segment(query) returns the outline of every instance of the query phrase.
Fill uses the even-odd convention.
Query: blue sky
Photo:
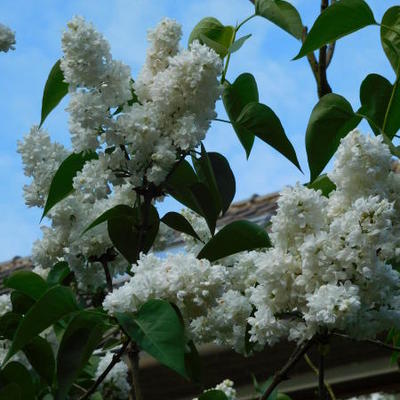
[[[22,187],[28,180],[24,177],[20,159],[16,151],[16,142],[28,133],[31,125],[39,122],[43,88],[50,68],[61,55],[60,36],[67,22],[74,15],[82,15],[93,23],[110,42],[114,58],[120,59],[131,66],[134,78],[143,62],[146,48],[146,31],[166,15],[182,22],[184,35],[182,46],[186,46],[187,38],[192,28],[203,16],[214,16],[226,24],[234,24],[252,14],[252,4],[247,0],[67,0],[0,0],[0,21],[16,31],[17,44],[14,52],[0,53],[0,108],[3,118],[0,136],[0,179],[1,185],[0,208],[0,262],[16,255],[28,255],[33,241],[40,236],[40,210],[26,208],[22,196]],[[229,160],[237,180],[236,201],[256,194],[263,194],[278,190],[287,184],[307,181],[308,175],[304,142],[304,135],[310,113],[317,100],[314,80],[306,60],[290,61],[299,49],[300,43],[262,18],[255,18],[243,28],[242,34],[253,34],[240,51],[233,55],[227,79],[232,80],[242,72],[251,72],[257,79],[261,101],[268,105],[278,114],[286,131],[296,150],[305,175],[298,172],[294,166],[268,146],[259,141],[255,144],[250,160],[246,160],[244,152],[231,128],[226,124],[214,122],[205,142],[207,150],[222,152]],[[328,75],[333,91],[346,97],[356,109],[359,105],[359,86],[368,73],[380,73],[393,81],[394,75],[380,45],[378,27],[370,27],[341,40],[338,44]],[[54,139],[68,146],[69,140],[65,99],[48,118],[44,126]],[[292,0],[299,10],[306,25],[310,26],[318,14],[319,0]],[[390,0],[368,0],[378,22],[385,10],[398,2]],[[179,207],[170,200],[161,205],[161,211]],[[218,104],[219,117],[225,118],[223,108]],[[369,127],[361,125],[367,132]]]

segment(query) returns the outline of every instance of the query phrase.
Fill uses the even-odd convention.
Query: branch
[[[318,74],[318,94],[319,98],[323,97],[325,94],[333,92],[328,82],[326,73],[327,69],[327,46],[323,46],[319,51]],[[329,5],[329,0],[321,0],[321,5],[320,12],[322,13]]]
[[[326,58],[326,68],[328,68],[332,60],[334,53],[336,42],[332,42],[334,43],[330,43],[328,46]]]
[[[96,390],[98,387],[104,380],[112,369],[120,360],[122,356],[129,344],[129,340],[122,345],[122,346],[117,353],[115,353],[109,365],[97,379],[96,381],[87,392],[83,396],[78,399],[80,400],[85,400],[89,398]]]
[[[314,52],[310,52],[312,53],[307,54],[307,58],[312,71],[315,79],[317,83],[318,86],[319,84],[318,67],[318,63],[315,56]],[[304,26],[303,29],[302,39],[302,43],[304,43],[308,33],[308,30],[307,26]]]
[[[309,349],[314,343],[314,339],[312,339],[303,343],[295,349],[295,350],[281,370],[278,371],[275,375],[272,382],[265,392],[260,398],[259,400],[267,400],[270,395],[279,384],[283,381],[287,379],[288,373],[297,363]]]
[[[317,367],[316,367],[306,353],[305,355],[304,353],[304,358],[307,363],[316,375],[319,376],[319,371]],[[331,386],[331,385],[324,381],[325,386],[331,398],[331,400],[336,400],[336,398]]]
[[[320,351],[319,358],[318,380],[318,386],[319,400],[326,400],[325,379],[325,368],[324,363],[325,365],[324,355],[322,351]]]
[[[109,270],[107,261],[101,258],[100,261],[103,267],[105,273],[107,285],[107,287],[110,294],[113,290],[112,278]]]
[[[143,396],[141,390],[139,378],[139,351],[138,347],[136,343],[132,342],[127,354],[128,367],[129,369],[132,381],[132,396],[134,396],[135,400],[143,400]]]
[[[400,347],[394,346],[391,345],[378,340],[371,339],[367,339],[363,340],[360,341],[347,335],[333,332],[335,333],[331,333],[335,336],[342,337],[342,338],[358,342],[363,342],[373,344],[391,351],[400,352]]]

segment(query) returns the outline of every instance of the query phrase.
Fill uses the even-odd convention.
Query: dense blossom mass
[[[198,344],[214,342],[244,353],[287,339],[300,343],[319,334],[340,331],[359,339],[370,338],[391,327],[400,327],[400,276],[396,269],[399,261],[400,205],[400,174],[393,172],[391,152],[381,138],[362,135],[357,131],[350,132],[341,142],[330,178],[336,187],[328,196],[300,184],[282,190],[278,203],[278,211],[271,221],[270,234],[272,244],[271,248],[241,253],[213,262],[197,258],[200,248],[211,238],[206,221],[191,211],[182,211],[202,241],[183,234],[185,252],[160,256],[157,251],[165,240],[165,226],[160,231],[150,254],[141,254],[137,264],[131,266],[114,248],[104,223],[84,233],[86,227],[105,211],[117,205],[135,206],[142,200],[143,188],[157,188],[155,198],[163,194],[162,186],[175,165],[197,147],[204,138],[215,113],[215,103],[222,92],[218,78],[222,69],[221,59],[213,50],[195,40],[188,49],[180,49],[181,27],[174,20],[164,19],[148,35],[149,45],[145,63],[135,82],[131,77],[129,67],[112,58],[108,41],[82,18],[75,16],[62,36],[63,55],[60,65],[69,88],[70,100],[68,107],[72,147],[75,153],[95,154],[73,178],[73,193],[58,203],[47,213],[52,225],[43,227],[43,238],[34,243],[33,257],[37,272],[43,277],[57,261],[66,261],[75,274],[79,291],[94,293],[105,285],[104,256],[116,284],[124,272],[124,283],[99,301],[111,316],[119,312],[135,312],[150,299],[163,299],[176,305],[182,314],[188,338]],[[18,146],[26,173],[33,181],[24,188],[26,204],[44,208],[52,178],[71,151],[52,141],[45,130],[36,125]],[[121,361],[104,382],[103,390],[113,386],[117,395],[124,398],[129,389],[126,380],[126,365]],[[218,386],[232,400],[237,397],[229,380]],[[99,377],[113,357],[108,352],[100,362],[96,373]],[[9,299],[0,298],[0,313],[8,311]]]
[[[107,297],[104,303],[105,308],[112,312],[136,309],[150,298],[161,298],[176,303],[182,310],[189,331],[196,342],[213,342],[233,346],[238,352],[244,352],[246,324],[250,326],[250,340],[257,349],[285,338],[299,342],[310,338],[317,333],[340,331],[360,339],[374,337],[377,333],[398,325],[400,310],[399,273],[393,268],[398,259],[399,204],[398,199],[400,176],[393,171],[390,150],[381,138],[361,135],[358,131],[353,131],[340,143],[333,171],[328,175],[337,187],[325,198],[322,193],[298,184],[284,189],[278,202],[278,213],[272,218],[271,233],[272,249],[243,253],[223,259],[212,265],[196,259],[191,253],[197,254],[200,243],[191,237],[185,237],[187,255],[174,255],[161,260],[152,255],[145,256],[132,271],[135,275],[130,281]],[[207,239],[205,221],[185,211],[187,217],[203,239]]]
[[[15,34],[10,28],[5,25],[0,23],[0,52],[7,52],[10,50],[14,50],[16,42],[15,38]]]
[[[222,60],[213,50],[195,41],[188,49],[180,49],[179,44],[182,33],[180,25],[174,20],[164,19],[148,35],[149,46],[145,63],[135,83],[131,77],[129,66],[112,58],[109,45],[103,36],[81,17],[74,17],[62,37],[63,56],[60,65],[69,88],[70,101],[67,108],[70,118],[69,123],[73,152],[97,151],[97,156],[86,164],[73,180],[74,193],[56,205],[50,212],[51,226],[42,227],[43,239],[36,241],[33,250],[33,259],[38,271],[48,268],[61,259],[66,260],[77,276],[80,288],[93,290],[105,283],[104,273],[99,260],[104,254],[109,254],[112,247],[105,223],[82,235],[83,230],[95,219],[109,208],[121,204],[134,206],[136,198],[135,189],[149,183],[160,185],[164,181],[174,164],[196,147],[204,137],[215,114],[215,103],[221,92],[221,86],[217,78],[222,68]],[[71,152],[58,143],[53,143],[45,129],[34,126],[17,148],[22,157],[26,175],[32,178],[32,182],[24,187],[25,204],[43,208],[49,191],[51,180],[61,163]],[[112,256],[108,258],[112,275],[124,272],[128,266],[122,257],[111,252]]]

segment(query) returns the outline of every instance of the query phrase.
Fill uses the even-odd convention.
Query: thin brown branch
[[[326,396],[325,377],[325,358],[323,352],[321,351],[319,355],[319,359],[318,380],[318,388],[319,400],[326,400]]]
[[[305,342],[298,346],[292,354],[287,362],[275,375],[271,384],[260,398],[259,400],[267,400],[268,398],[274,390],[280,383],[288,378],[288,373],[297,363],[310,348],[314,344],[314,340],[312,339],[306,342]]]
[[[328,68],[332,60],[334,54],[336,43],[337,42],[333,42],[328,45],[326,60],[326,68]],[[337,0],[330,0],[330,5],[333,5],[336,1]]]
[[[341,337],[345,339],[360,342],[368,343],[373,344],[382,348],[393,351],[400,352],[400,347],[394,346],[391,345],[378,340],[370,339],[360,340],[360,341],[347,335],[338,333],[333,333],[334,336]]]
[[[127,353],[127,362],[132,382],[132,390],[131,397],[137,400],[143,400],[143,397],[140,384],[139,377],[139,349],[136,343],[132,342],[129,349]]]
[[[319,371],[318,369],[311,360],[306,353],[305,355],[304,353],[304,358],[306,362],[316,375],[319,376]],[[331,400],[336,400],[335,394],[334,393],[330,384],[326,382],[326,380],[325,379],[324,383],[327,390],[331,398]]]
[[[312,53],[307,54],[307,58],[312,71],[317,84],[317,86],[319,81],[318,70],[318,63],[315,56],[314,52],[310,52]],[[305,41],[308,33],[308,29],[307,26],[304,26],[303,29],[302,40],[302,44]]]
[[[105,259],[100,259],[100,261],[103,267],[105,274],[107,285],[107,287],[110,294],[113,290],[112,278],[109,270],[107,261],[103,260]]]
[[[93,385],[91,387],[83,396],[78,399],[80,400],[84,400],[89,399],[91,395],[95,392],[98,387],[104,380],[112,369],[120,360],[122,356],[126,350],[129,344],[129,341],[126,341],[121,347],[118,351],[119,352],[115,353],[109,365],[97,379]]]
[[[336,44],[336,42],[335,42],[328,44],[326,59],[326,68],[328,68],[331,62],[333,57]]]
[[[327,94],[333,92],[328,82],[326,73],[327,69],[327,46],[322,46],[319,51],[318,70],[318,94],[319,98],[320,98]],[[322,13],[329,5],[329,0],[321,0],[321,5],[320,12]]]

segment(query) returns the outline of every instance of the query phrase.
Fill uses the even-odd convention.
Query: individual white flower
[[[0,52],[7,52],[10,50],[15,50],[15,46],[16,42],[15,38],[15,34],[10,28],[5,25],[0,23]]]

